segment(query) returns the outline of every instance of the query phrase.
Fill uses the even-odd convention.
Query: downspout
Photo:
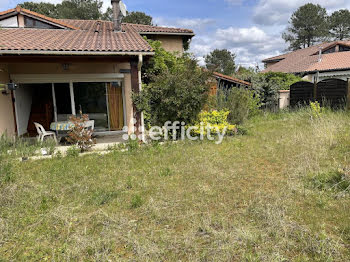
[[[143,59],[143,55],[139,54],[138,59],[138,76],[139,88],[139,92],[143,91],[142,90],[142,73]],[[144,115],[144,112],[141,112],[141,130],[141,138],[143,142],[146,142],[145,133]]]

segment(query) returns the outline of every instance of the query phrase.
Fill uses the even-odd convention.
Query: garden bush
[[[93,146],[94,142],[92,138],[93,131],[91,128],[90,130],[86,128],[85,123],[89,120],[88,115],[82,115],[82,113],[80,113],[81,117],[71,116],[70,119],[74,126],[72,130],[68,133],[69,137],[67,138],[68,142],[69,142],[79,147],[80,151],[83,152],[88,150]]]
[[[220,110],[224,110],[229,111],[228,117],[227,119],[229,123],[234,124],[241,124],[250,117],[258,114],[261,103],[260,102],[260,98],[252,91],[245,89],[233,88],[229,90],[220,90],[217,95],[218,102],[217,103],[217,108]]]
[[[155,55],[145,67],[143,76],[145,84],[142,91],[138,94],[133,94],[133,100],[138,111],[143,111],[147,117],[146,122],[146,126],[153,125],[161,126],[168,121],[177,121],[184,122],[188,124],[194,121],[207,102],[209,90],[208,80],[212,73],[203,70],[198,65],[196,59],[186,54],[182,57],[178,57],[171,53],[167,52],[163,49],[158,41],[149,41],[155,51]]]
[[[206,111],[202,111],[199,115],[199,117],[198,122],[194,125],[197,129],[192,130],[192,134],[195,135],[200,135],[203,130],[203,135],[207,135],[207,126],[210,126],[210,130],[212,135],[216,135],[218,131],[222,134],[226,127],[226,135],[233,135],[237,133],[237,129],[235,125],[231,125],[227,120],[228,116],[231,112],[225,110],[219,111],[214,110],[210,112]]]

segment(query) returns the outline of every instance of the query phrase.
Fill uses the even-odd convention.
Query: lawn
[[[129,152],[111,151],[109,155],[59,158],[33,162],[14,162],[11,170],[3,168],[0,181],[0,260],[25,261],[53,260],[60,261],[272,261],[350,261],[350,162],[350,114],[342,112],[326,112],[319,118],[312,119],[307,109],[302,111],[263,115],[250,120],[245,125],[246,135],[225,139],[221,145],[210,142],[181,142],[162,146],[156,145]]]

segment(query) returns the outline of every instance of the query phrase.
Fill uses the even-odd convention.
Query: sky
[[[236,54],[236,64],[243,66],[261,66],[261,61],[266,58],[281,54],[286,50],[287,46],[281,37],[282,33],[286,28],[291,14],[300,6],[310,2],[321,5],[326,8],[328,13],[341,9],[347,8],[350,9],[350,0],[123,0],[129,11],[142,11],[152,16],[156,25],[163,26],[179,27],[193,29],[196,35],[192,41],[190,51],[197,57],[202,65],[204,62],[204,56],[213,50],[226,48]],[[12,0],[0,0],[0,11],[15,7],[19,3],[24,1]],[[110,0],[104,0],[104,10],[110,5]],[[56,3],[61,2],[60,0],[51,0],[46,2]],[[40,0],[32,0],[30,1],[40,2]]]

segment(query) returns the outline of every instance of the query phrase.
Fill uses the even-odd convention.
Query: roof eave
[[[193,37],[196,35],[193,33],[176,33],[160,32],[139,32],[140,35],[169,35],[184,36],[189,36]]]
[[[155,53],[151,51],[118,51],[114,52],[108,51],[52,51],[30,50],[0,50],[0,55],[72,55],[72,56],[76,55],[80,55],[101,56],[115,55],[128,56],[133,56],[138,55],[149,56],[153,56]]]

